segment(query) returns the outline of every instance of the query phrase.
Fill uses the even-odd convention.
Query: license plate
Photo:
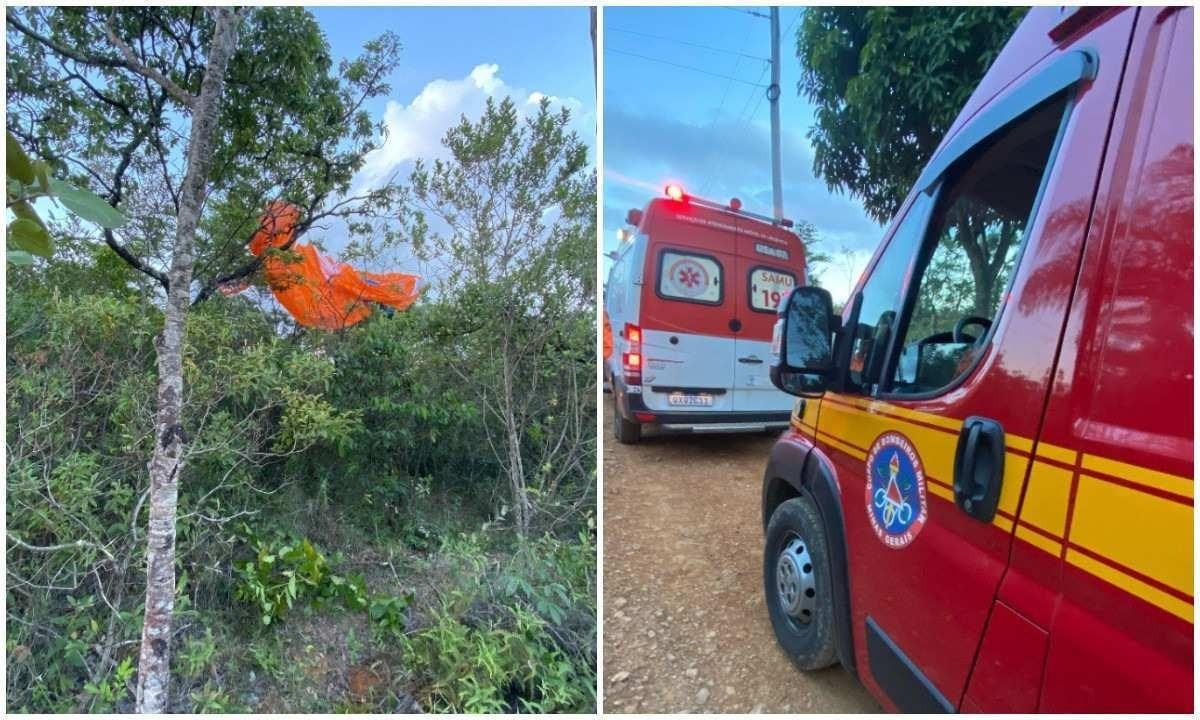
[[[668,400],[669,405],[673,406],[694,407],[711,407],[713,403],[713,397],[709,394],[687,394],[675,392],[669,395]]]

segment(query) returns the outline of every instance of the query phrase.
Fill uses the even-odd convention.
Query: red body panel
[[[1037,710],[1042,674],[1042,664],[1049,633],[999,602],[994,605],[972,674],[963,708],[976,712],[1007,713],[1029,713]]]
[[[814,443],[813,457],[833,468],[841,496],[847,545],[855,659],[860,678],[888,710],[896,708],[871,671],[864,624],[869,617],[947,701],[962,710],[993,712],[1191,712],[1193,692],[1193,260],[1193,9],[1130,8],[1089,11],[1064,31],[1058,8],[1034,8],[952,125],[943,146],[991,101],[1003,97],[1045,63],[1072,49],[1087,48],[1100,59],[1097,76],[1079,86],[988,353],[962,384],[932,399],[870,398],[830,393],[810,404],[820,409],[792,427]],[[867,448],[887,431],[905,432],[922,457],[930,512],[918,538],[899,551],[882,544],[870,525],[863,489]],[[967,517],[951,500],[951,461],[961,421],[972,414],[1000,421],[1008,444],[1000,509],[991,525]],[[898,224],[893,222],[858,287],[866,284]]]
[[[641,295],[641,324],[646,329],[683,332],[722,337],[770,340],[775,317],[773,313],[754,312],[749,306],[747,280],[750,268],[764,266],[792,274],[801,282],[805,276],[805,253],[799,238],[786,229],[750,218],[716,210],[697,203],[661,198],[652,200],[645,209],[639,230],[648,236],[645,278]],[[725,286],[720,305],[704,305],[660,298],[657,291],[662,251],[671,248],[685,249],[713,257],[722,264]],[[759,246],[787,254],[785,259],[760,251]],[[730,323],[741,324],[741,330],[733,330]]]
[[[863,681],[879,695],[883,694],[869,670],[863,627],[870,615],[951,703],[960,703],[991,607],[1008,561],[1017,503],[1001,507],[998,523],[982,524],[962,513],[946,496],[953,482],[944,453],[915,437],[914,444],[925,459],[927,485],[942,487],[943,494],[929,494],[929,520],[919,541],[906,548],[902,559],[875,538],[860,488],[867,473],[863,461],[843,452],[831,451],[844,495],[856,644]],[[1080,90],[1057,155],[1071,161],[1055,162],[1012,287],[1012,299],[1001,313],[990,353],[962,385],[931,400],[891,400],[893,406],[950,419],[979,415],[999,421],[1007,435],[1036,438],[1086,229],[1086,222],[1121,75],[1121,61],[1132,29],[1134,11],[1117,14],[1086,39],[1102,55],[1098,77]],[[1068,222],[1049,223],[1065,206],[1083,209]],[[1016,483],[1013,498],[1019,498],[1024,474],[1006,474],[1005,483]],[[931,427],[928,432],[945,434],[951,450],[958,431]],[[1010,453],[1008,464],[1028,463],[1028,453]],[[1041,60],[1047,63],[1073,46],[1069,43]],[[839,399],[835,396],[825,400],[823,412]],[[952,137],[962,124],[960,119],[947,137]]]
[[[1051,712],[1191,712],[1193,708],[1193,624],[1179,615],[1192,607],[1193,417],[1193,212],[1193,8],[1163,11],[1151,7],[1141,11],[1084,258],[1043,433],[1047,442],[1187,480],[1153,488],[1140,484],[1146,471],[1119,477],[1072,468],[1071,515],[1058,559],[1019,542],[1013,566],[1031,574],[1056,596],[1041,710]],[[1103,559],[1118,586],[1074,566],[1072,553],[1093,557],[1077,536],[1084,491],[1117,493],[1131,522],[1111,528],[1115,537],[1128,534],[1123,557]],[[1148,543],[1142,524],[1173,523],[1168,542]],[[1165,579],[1154,568],[1159,563],[1188,570]]]

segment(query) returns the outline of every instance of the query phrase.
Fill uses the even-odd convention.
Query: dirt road
[[[796,670],[776,644],[763,601],[761,565],[760,483],[773,438],[756,435],[683,435],[645,438],[636,446],[619,445],[608,433],[604,451],[604,671],[603,706],[606,712],[878,712],[880,708],[855,679],[839,667],[809,675]],[[604,418],[611,418],[611,407],[606,397]]]

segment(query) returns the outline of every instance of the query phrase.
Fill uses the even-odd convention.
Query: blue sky
[[[712,7],[605,7],[604,12],[604,143],[605,147],[603,233],[605,252],[617,247],[616,233],[629,207],[641,207],[670,180],[680,181],[690,193],[720,201],[739,196],[747,210],[771,214],[769,107],[762,89],[751,84],[769,82],[769,21],[745,11],[767,13],[767,8]],[[785,217],[813,222],[819,230],[825,251],[851,250],[823,273],[834,298],[844,297],[882,235],[882,228],[868,217],[857,200],[831,191],[812,173],[812,151],[806,135],[813,120],[813,109],[796,91],[801,68],[795,54],[795,31],[803,8],[783,7],[781,11],[781,151]],[[686,69],[647,58],[696,68]]]
[[[309,7],[324,31],[336,58],[359,55],[363,44],[389,29],[398,34],[404,46],[400,65],[391,79],[391,99],[408,102],[434,79],[463,79],[479,64],[498,64],[500,78],[513,87],[583,100],[594,114],[591,46],[588,31],[588,10],[582,7]],[[384,102],[377,101],[375,106],[381,114]]]
[[[430,159],[444,155],[439,139],[461,116],[478,117],[487,98],[513,96],[519,107],[532,109],[542,94],[571,109],[575,131],[594,153],[596,114],[588,9],[584,7],[309,7],[329,41],[335,60],[360,55],[363,44],[389,30],[397,34],[403,46],[398,68],[389,79],[391,90],[387,97],[377,98],[365,106],[374,120],[386,123],[389,133],[384,146],[368,157],[351,191],[381,182],[394,172],[403,183],[415,158]],[[406,252],[397,253],[392,262],[400,269],[417,271],[430,278],[438,268],[425,266]],[[331,229],[324,245],[335,253],[340,249],[336,229]]]

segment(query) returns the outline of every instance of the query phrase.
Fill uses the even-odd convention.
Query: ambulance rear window
[[[762,312],[775,313],[781,299],[796,286],[796,278],[793,273],[764,266],[759,266],[750,269],[748,280],[749,301],[751,309]]]
[[[662,298],[705,304],[720,305],[722,301],[723,273],[721,264],[713,256],[669,250],[664,250],[660,256],[657,292]]]

